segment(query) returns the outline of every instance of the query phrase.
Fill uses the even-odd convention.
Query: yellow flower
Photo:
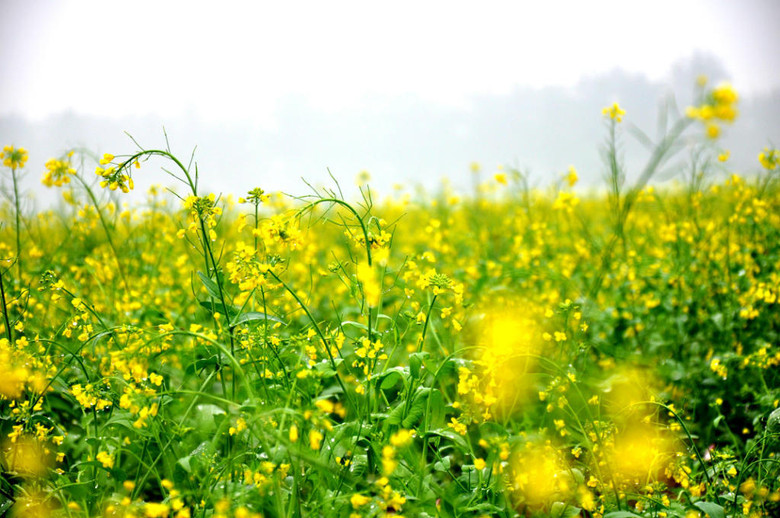
[[[311,449],[315,450],[319,450],[321,448],[322,440],[324,437],[322,433],[317,430],[311,430],[309,433],[309,441]]]
[[[167,504],[159,503],[150,503],[145,503],[144,509],[144,513],[146,517],[151,518],[164,518],[168,516],[170,508]]]
[[[711,123],[710,123],[706,125],[706,134],[708,138],[712,139],[716,139],[720,134],[720,128],[717,124]]]
[[[357,267],[356,276],[362,287],[366,302],[370,307],[374,307],[378,306],[381,293],[381,285],[377,278],[373,267],[369,266],[367,262],[360,262]]]
[[[568,173],[566,177],[566,180],[569,186],[572,187],[577,183],[578,179],[578,175],[576,170],[573,166],[569,166]]]
[[[96,456],[96,460],[102,464],[104,468],[110,469],[114,467],[114,457],[106,452],[100,450]]]
[[[616,102],[611,106],[606,107],[602,109],[602,114],[619,123],[622,122],[622,117],[626,114],[624,110],[620,108],[619,104]]]
[[[396,447],[402,447],[406,446],[411,443],[415,433],[413,430],[400,429],[391,436],[390,439],[391,444]]]
[[[494,179],[499,183],[503,185],[508,185],[507,176],[505,173],[497,173],[494,175]]]
[[[765,148],[763,152],[758,155],[758,159],[763,168],[769,171],[773,171],[778,168],[778,165],[780,165],[780,151],[776,149]]]
[[[357,509],[365,505],[371,501],[371,498],[367,496],[359,494],[360,493],[356,493],[351,496],[350,501],[353,509]]]
[[[717,104],[726,105],[734,104],[738,102],[738,95],[734,88],[728,83],[724,83],[716,87],[712,92],[712,96]]]
[[[72,152],[67,154],[65,158],[59,159],[53,158],[48,160],[45,165],[46,171],[41,181],[43,185],[48,187],[57,186],[61,186],[70,182],[70,176],[75,175],[76,171],[71,165],[70,156],[72,156]]]
[[[15,148],[12,146],[5,146],[0,154],[0,158],[3,162],[3,165],[12,169],[20,169],[24,167],[28,159],[28,152],[23,148]]]
[[[486,467],[486,463],[484,459],[480,458],[476,458],[474,461],[474,465],[475,469],[480,470],[484,469]]]

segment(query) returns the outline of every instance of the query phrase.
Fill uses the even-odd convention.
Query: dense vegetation
[[[8,146],[2,155],[8,195],[0,243],[3,322],[0,328],[0,509],[14,516],[281,517],[313,516],[502,517],[516,516],[601,517],[777,516],[780,511],[780,410],[778,279],[780,272],[780,197],[777,150],[761,152],[759,175],[726,175],[728,154],[716,146],[721,123],[735,119],[736,94],[726,86],[703,92],[699,105],[670,120],[666,133],[651,142],[647,168],[627,182],[618,151],[625,133],[619,106],[605,108],[607,193],[586,195],[576,190],[577,174],[573,168],[545,191],[530,189],[524,174],[509,168],[487,176],[474,164],[475,192],[404,195],[378,201],[364,184],[357,202],[346,201],[336,184],[295,199],[254,189],[240,199],[199,192],[197,169],[178,160],[169,149],[142,149],[122,157],[102,156],[95,176],[76,169],[73,152],[49,161],[42,183],[61,190],[65,202],[58,210],[32,214],[19,202],[18,179],[25,170],[26,151]],[[121,194],[133,188],[132,175],[164,175],[159,166],[180,183],[174,196],[154,187],[144,204],[124,207]],[[682,154],[691,158],[674,186],[652,186],[652,176]]]

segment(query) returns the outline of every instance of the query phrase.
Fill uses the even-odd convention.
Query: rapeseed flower
[[[23,148],[16,148],[12,146],[4,146],[2,152],[0,152],[0,158],[2,161],[3,165],[11,169],[23,169],[28,159],[28,152]]]
[[[622,119],[626,112],[621,108],[616,101],[613,105],[606,107],[602,109],[602,114],[610,119],[615,121],[618,123],[622,122]]]

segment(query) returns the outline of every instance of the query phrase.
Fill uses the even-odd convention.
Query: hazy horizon
[[[135,146],[125,131],[147,148],[163,148],[165,126],[174,153],[187,160],[195,147],[204,189],[239,195],[258,185],[267,190],[304,194],[307,189],[301,177],[314,184],[329,183],[328,170],[345,186],[353,186],[355,177],[364,169],[372,175],[371,186],[388,195],[395,183],[435,190],[446,176],[462,192],[471,185],[470,163],[481,163],[485,175],[492,176],[502,164],[529,172],[533,181],[542,186],[562,176],[571,164],[579,171],[582,187],[600,186],[604,172],[599,152],[606,134],[601,108],[616,101],[627,111],[623,132],[624,156],[629,175],[640,167],[646,154],[628,133],[630,123],[654,137],[660,105],[674,97],[680,111],[691,103],[696,75],[705,74],[714,82],[728,79],[728,73],[716,57],[699,54],[675,65],[666,83],[618,70],[582,79],[570,88],[516,88],[508,94],[473,95],[464,106],[443,106],[410,94],[364,98],[350,108],[328,111],[313,106],[301,95],[289,94],[278,106],[273,127],[258,123],[217,124],[191,113],[178,118],[147,115],[132,117],[100,117],[67,112],[32,122],[18,116],[0,116],[0,143],[25,147],[30,154],[24,186],[44,206],[60,196],[39,184],[46,160],[74,148],[86,149],[97,155],[107,152],[119,155],[134,152]],[[732,153],[726,168],[743,173],[758,169],[756,156],[767,144],[780,141],[780,88],[770,93],[740,97],[740,116],[716,144]],[[169,179],[155,166],[148,166],[135,175],[139,193],[152,183],[170,184]],[[682,151],[676,161],[683,164],[687,157]],[[94,165],[86,165],[90,175]]]

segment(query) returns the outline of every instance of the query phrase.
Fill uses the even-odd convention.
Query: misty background
[[[392,194],[394,184],[437,190],[446,177],[457,191],[468,192],[472,183],[471,162],[479,163],[486,179],[504,165],[529,173],[533,184],[542,187],[562,177],[570,165],[580,173],[579,189],[602,186],[605,168],[600,154],[607,132],[601,109],[617,101],[625,111],[621,151],[629,176],[639,172],[648,154],[627,131],[631,124],[655,138],[659,113],[670,104],[680,113],[694,101],[696,77],[707,75],[710,87],[730,80],[740,94],[739,117],[715,144],[715,149],[729,149],[732,158],[716,173],[724,177],[731,171],[746,174],[758,171],[757,155],[765,146],[780,143],[780,76],[777,65],[780,38],[771,20],[779,5],[770,1],[671,3],[681,16],[638,7],[619,2],[561,3],[569,10],[581,10],[572,18],[557,18],[558,2],[545,13],[522,12],[530,18],[509,19],[507,3],[489,2],[484,10],[460,11],[441,21],[447,3],[411,10],[356,12],[361,20],[345,18],[339,9],[308,3],[309,10],[261,13],[279,18],[252,33],[254,20],[241,16],[240,2],[228,2],[226,9],[214,11],[200,2],[162,2],[163,14],[152,12],[153,3],[70,2],[1,0],[0,5],[0,55],[6,72],[0,77],[0,145],[24,146],[30,153],[23,188],[41,209],[60,199],[58,191],[39,184],[46,160],[75,149],[126,156],[137,149],[125,131],[146,148],[164,148],[166,130],[172,151],[186,163],[194,149],[203,191],[240,195],[254,187],[300,195],[309,192],[303,180],[332,186],[327,170],[354,193],[357,174],[368,170],[371,186],[382,194]],[[125,199],[139,200],[150,184],[174,185],[152,160],[135,174],[136,194]],[[655,16],[668,21],[674,37],[641,25]],[[389,21],[415,30],[406,36],[379,24]],[[126,33],[111,29],[131,16],[137,16]],[[690,157],[684,149],[671,164],[682,169]],[[689,27],[685,19],[698,16],[710,25]],[[201,27],[175,27],[180,16]],[[695,124],[687,135],[700,137],[704,131]],[[88,162],[84,168],[90,178],[96,164]],[[368,8],[356,3],[350,13]]]

